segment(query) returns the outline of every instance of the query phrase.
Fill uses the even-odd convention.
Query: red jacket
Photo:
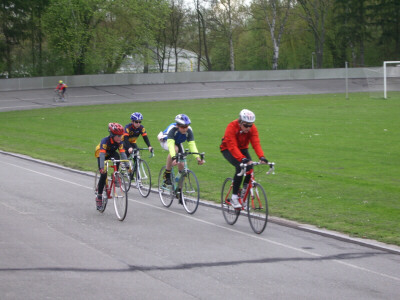
[[[251,143],[254,150],[259,158],[264,157],[263,151],[261,147],[257,128],[254,123],[253,125],[248,133],[241,132],[240,125],[238,120],[233,120],[227,127],[219,149],[222,151],[227,150],[231,153],[233,157],[239,161],[246,157],[242,154],[240,150],[249,148],[249,143]]]
[[[68,87],[67,86],[67,85],[63,83],[62,84],[58,84],[56,87],[56,90],[62,90]]]

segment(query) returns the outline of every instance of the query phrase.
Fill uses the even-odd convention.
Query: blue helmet
[[[191,123],[191,122],[188,116],[184,114],[178,114],[175,118],[176,123],[179,125],[190,125]]]
[[[131,118],[132,121],[143,120],[143,115],[139,112],[134,112],[136,113],[132,113],[130,118]]]

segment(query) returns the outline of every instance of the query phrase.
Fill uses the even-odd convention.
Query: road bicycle
[[[232,206],[230,201],[232,196],[233,182],[233,178],[226,178],[222,186],[221,197],[221,205],[224,218],[229,225],[235,224],[241,212],[242,211],[246,211],[250,225],[254,232],[258,234],[262,233],[266,227],[268,219],[268,206],[267,197],[264,189],[260,184],[255,181],[254,171],[253,168],[247,171],[247,166],[253,166],[262,165],[262,162],[253,162],[250,164],[240,164],[242,171],[237,175],[242,177],[244,173],[251,176],[248,184],[246,190],[239,190],[238,196],[241,207],[236,209]],[[267,164],[270,168],[267,174],[274,174],[274,169],[275,163],[272,162]]]
[[[65,102],[67,101],[69,96],[67,90],[63,95],[61,90],[56,90],[54,91],[53,100],[55,102]]]
[[[184,166],[183,170],[179,171],[174,167],[172,168],[170,177],[172,185],[165,184],[164,179],[164,173],[167,166],[163,166],[160,171],[158,179],[158,190],[161,202],[166,207],[170,207],[174,199],[177,198],[180,204],[184,204],[183,205],[188,214],[194,214],[198,208],[200,196],[199,182],[194,172],[189,169],[186,157],[191,154],[200,155],[201,160],[203,160],[206,153],[190,152],[186,149],[185,153],[177,153],[177,162],[183,162]]]
[[[125,218],[127,213],[128,203],[128,196],[126,187],[126,183],[123,175],[118,171],[117,167],[117,163],[129,163],[129,160],[116,160],[112,158],[105,161],[105,169],[107,172],[107,176],[102,196],[102,208],[98,211],[102,213],[105,211],[109,198],[114,200],[114,207],[117,218],[122,222]],[[95,194],[97,195],[98,186],[98,182],[100,177],[100,173],[97,169],[95,176],[95,181],[94,186]],[[109,168],[113,170],[113,172],[108,172]]]
[[[132,172],[130,174],[123,164],[121,167],[121,172],[124,176],[126,180],[127,186],[127,191],[129,191],[133,180],[135,186],[139,191],[140,194],[144,197],[148,197],[151,191],[151,176],[150,169],[147,162],[141,158],[141,154],[140,151],[145,150],[149,150],[149,148],[133,148],[133,152],[128,158],[130,162]],[[151,159],[154,155],[154,151],[152,151],[149,157]]]

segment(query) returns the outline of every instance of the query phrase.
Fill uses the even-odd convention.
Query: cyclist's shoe
[[[99,196],[97,196],[95,200],[96,200],[96,204],[97,210],[101,210],[103,206],[102,201],[102,197],[101,195],[99,199]]]
[[[164,180],[164,184],[167,185],[172,185],[171,178],[171,172],[169,171],[167,172],[166,170],[163,175]]]
[[[233,194],[230,202],[233,207],[236,208],[241,208],[241,205],[238,200],[238,195]]]
[[[168,177],[164,179],[164,184],[167,185],[172,185],[171,179],[168,175]]]

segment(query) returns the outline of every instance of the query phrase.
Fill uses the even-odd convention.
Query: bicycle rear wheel
[[[136,185],[140,193],[143,197],[147,197],[150,193],[151,189],[151,178],[150,169],[146,161],[139,159],[137,163],[138,163],[136,173]]]
[[[230,200],[232,196],[232,185],[233,179],[231,178],[226,178],[223,184],[221,194],[221,206],[224,218],[229,225],[231,225],[235,224],[240,214],[241,209],[236,209],[230,204]]]
[[[181,191],[180,195],[183,205],[185,209],[189,214],[194,214],[198,207],[200,195],[199,186],[198,180],[195,174],[190,170],[188,170],[186,174],[184,174],[181,180]]]
[[[101,214],[102,213],[105,211],[108,201],[108,199],[106,189],[107,184],[105,184],[102,195],[102,208],[98,210]],[[100,172],[97,170],[95,174],[94,191],[94,192],[97,197],[98,194],[98,183],[100,176]]]
[[[69,98],[69,93],[67,92],[65,92],[63,96],[65,97],[61,100],[64,102],[67,102]]]
[[[128,203],[128,196],[127,192],[125,188],[125,181],[124,177],[121,173],[117,172],[115,172],[114,179],[115,177],[115,182],[113,188],[112,194],[114,202],[114,206],[117,217],[122,222],[125,218],[127,213]]]
[[[167,167],[163,166],[160,171],[158,179],[158,191],[160,198],[161,201],[164,206],[167,207],[171,206],[172,203],[175,195],[173,189],[173,185],[165,185],[163,176],[166,169],[166,168]],[[173,182],[174,178],[171,178],[171,182]]]
[[[257,183],[255,183],[251,190],[251,193],[248,199],[247,208],[248,213],[248,217],[251,227],[255,233],[260,234],[263,232],[266,227],[268,219],[268,206],[267,197],[265,191],[261,185]]]

